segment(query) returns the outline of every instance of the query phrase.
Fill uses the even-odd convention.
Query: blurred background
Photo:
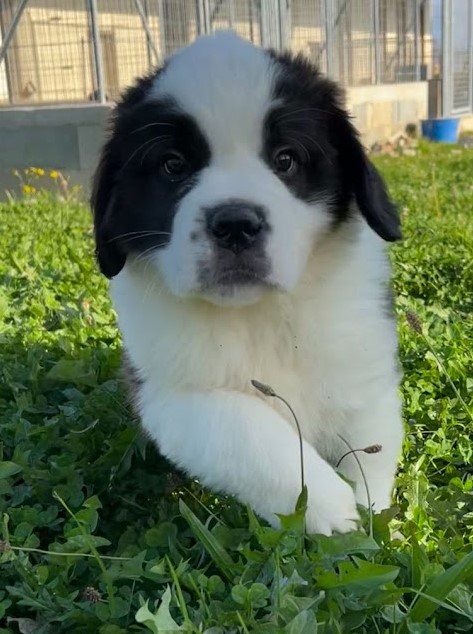
[[[81,181],[87,182],[102,140],[105,120],[120,92],[137,76],[160,64],[167,55],[190,42],[198,35],[229,28],[258,45],[301,52],[346,87],[348,105],[367,144],[379,142],[427,118],[460,116],[462,127],[473,126],[473,0],[0,0],[0,171],[0,189],[8,179],[11,169],[37,163],[68,170]]]

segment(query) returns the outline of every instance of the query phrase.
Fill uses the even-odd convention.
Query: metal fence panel
[[[356,86],[380,83],[392,83],[418,80],[421,74],[420,67],[419,19],[420,5],[416,0],[291,0],[292,24],[292,48],[303,52],[320,66],[322,70],[346,85]]]
[[[241,36],[257,45],[262,45],[261,16],[261,3],[257,0],[211,0],[207,1],[210,29],[212,32],[223,29],[231,29]]]
[[[451,53],[452,107],[452,112],[468,111],[471,107],[471,93],[472,89],[471,80],[471,48],[472,44],[471,21],[472,4],[470,0],[456,0],[452,6],[451,23],[452,34],[451,39],[452,48]]]
[[[62,0],[59,8],[56,0],[30,0],[19,21],[5,59],[5,80],[14,103],[23,104],[34,102],[85,101],[94,97],[92,54],[90,31],[90,22],[85,0]],[[13,17],[17,4],[14,0],[3,0],[0,15],[3,34]]]
[[[164,54],[159,45],[159,18],[155,7],[151,13],[148,3],[142,2],[136,3],[131,0],[96,0],[98,12],[98,33],[103,71],[104,91],[106,100],[116,100],[123,88],[131,83],[137,75],[143,74],[152,66],[158,63]]]
[[[0,0],[0,53],[17,6],[26,5],[15,33],[8,46],[5,61],[0,60],[0,104],[22,104],[116,100],[121,91],[137,76],[160,64],[167,56],[199,35],[221,29],[232,29],[255,44],[300,52],[317,64],[320,69],[346,85],[357,86],[381,83],[396,83],[435,78],[442,82],[444,113],[472,110],[473,0]],[[432,16],[437,17],[442,5],[445,16],[443,38],[434,38]],[[428,18],[430,4],[434,8]]]
[[[290,4],[290,32],[287,44],[290,49],[295,52],[302,53],[320,68],[321,72],[327,72],[327,41],[325,0],[293,0]]]
[[[183,47],[206,30],[205,19],[203,4],[194,0],[158,0],[158,2],[148,2],[147,4],[156,11],[157,6],[157,15],[159,22],[158,32],[157,37],[160,43],[160,51],[162,58],[166,57],[178,49]]]
[[[333,17],[330,27],[333,32],[333,76],[344,84],[354,86],[372,84],[376,82],[375,69],[375,31],[374,26],[372,0],[336,0],[334,4]]]
[[[380,0],[379,14],[380,24],[379,30],[380,34],[381,76],[379,80],[383,83],[397,83],[415,81],[418,75],[418,65],[416,45],[416,32],[418,15],[416,9],[416,3],[409,0],[398,0],[394,2],[390,0]]]

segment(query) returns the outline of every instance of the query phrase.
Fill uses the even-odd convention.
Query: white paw
[[[308,483],[308,506],[306,516],[306,527],[308,532],[330,535],[334,532],[345,533],[356,529],[359,517],[354,492],[351,486],[334,473],[329,482],[315,483]]]

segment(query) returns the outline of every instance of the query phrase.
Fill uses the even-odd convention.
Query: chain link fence
[[[116,100],[122,90],[137,77],[160,63],[173,51],[185,45],[201,34],[229,28],[258,45],[301,52],[319,66],[322,71],[349,86],[410,82],[429,78],[433,71],[433,47],[430,4],[439,0],[0,0],[0,105],[15,105]],[[455,80],[453,107],[457,108],[471,98],[471,9],[473,0],[454,0],[455,5],[466,4],[470,22],[464,23],[461,17],[452,18],[452,63]],[[11,32],[16,19],[16,28]]]

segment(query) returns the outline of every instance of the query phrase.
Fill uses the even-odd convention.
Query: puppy
[[[327,534],[352,530],[358,518],[357,503],[368,504],[361,472],[352,454],[343,460],[340,471],[354,484],[354,490],[333,468],[347,449],[342,437],[355,449],[379,443],[383,451],[373,455],[359,454],[375,510],[388,507],[402,439],[396,328],[388,305],[390,269],[383,242],[400,239],[399,219],[380,176],[367,158],[343,105],[341,90],[303,58],[262,50],[228,32],[200,38],[126,92],[114,112],[111,131],[96,174],[92,199],[97,256],[101,270],[111,281],[111,292],[129,363],[137,380],[136,406],[144,427],[167,458],[209,487],[235,496],[272,524],[293,511],[301,487],[298,433],[286,407],[253,389],[252,378],[267,383],[290,402],[300,420],[308,495],[307,530]]]

